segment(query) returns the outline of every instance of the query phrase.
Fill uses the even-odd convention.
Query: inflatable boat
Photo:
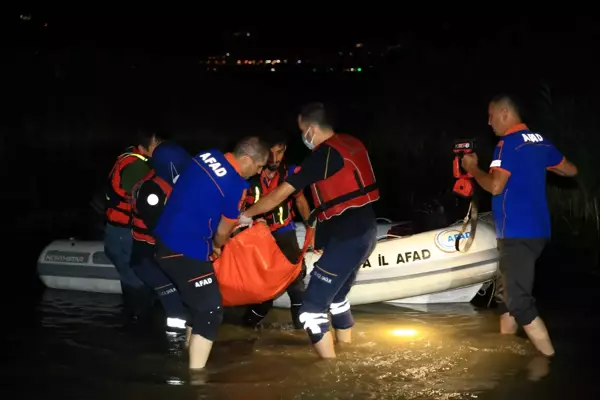
[[[394,223],[384,219],[378,219],[378,243],[373,253],[362,266],[357,276],[357,280],[349,295],[350,303],[356,305],[383,302],[406,304],[457,303],[471,301],[482,287],[494,278],[498,268],[498,255],[495,232],[491,218],[481,213],[472,246],[466,251],[456,251],[455,244],[457,239],[470,237],[469,228],[461,235],[462,220],[442,229],[416,233],[411,232],[410,223]],[[42,282],[49,288],[106,293],[121,293],[118,272],[105,255],[102,241],[79,241],[72,239],[53,241],[40,254],[37,266],[38,274]],[[310,272],[321,255],[309,251],[305,257],[307,268],[306,284],[310,278]],[[275,307],[289,308],[289,297],[285,293],[275,300]],[[303,224],[299,224],[297,229],[298,243],[303,245],[305,232]],[[397,235],[390,232],[402,232]]]

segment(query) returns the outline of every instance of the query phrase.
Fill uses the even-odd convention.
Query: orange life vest
[[[250,188],[248,192],[247,203],[254,204],[262,197],[273,191],[276,188],[284,181],[288,173],[288,168],[282,163],[269,183],[265,182],[264,173],[258,174],[250,180]],[[289,224],[293,220],[294,214],[292,196],[285,200],[270,213],[262,216],[266,220],[271,232]]]
[[[108,176],[108,190],[106,194],[107,205],[105,214],[108,222],[113,225],[127,227],[131,225],[131,196],[127,194],[121,185],[121,175],[124,168],[136,161],[140,160],[147,162],[147,158],[140,154],[138,150],[132,147],[129,151],[120,155],[115,163]]]
[[[315,217],[321,222],[341,214],[348,209],[363,206],[379,199],[380,195],[371,163],[365,146],[358,138],[345,134],[336,134],[323,143],[340,152],[345,164],[342,169],[330,176],[326,167],[323,180],[317,182],[311,186],[311,190],[315,208],[311,214],[310,223]]]
[[[172,190],[172,186],[165,180],[157,175],[155,170],[151,170],[145,177],[136,184],[132,192],[133,193],[132,200],[132,236],[134,240],[143,241],[153,245],[157,242],[153,236],[152,236],[150,231],[139,212],[138,206],[137,205],[139,200],[137,195],[140,189],[145,182],[151,181],[155,182],[168,200]]]

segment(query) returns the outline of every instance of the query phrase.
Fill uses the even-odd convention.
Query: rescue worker
[[[137,318],[148,309],[151,302],[151,291],[139,278],[130,266],[132,242],[130,230],[132,220],[131,203],[131,195],[133,186],[145,176],[150,170],[148,162],[154,151],[162,140],[157,134],[144,130],[138,133],[138,144],[129,148],[118,157],[108,177],[108,186],[106,194],[106,221],[104,241],[104,250],[106,255],[119,272],[125,307],[131,312],[133,317]]]
[[[303,192],[300,191],[286,199],[272,212],[259,216],[265,219],[281,251],[291,263],[296,263],[301,253],[296,234],[296,227],[293,220],[294,214],[293,204],[295,204],[304,221],[308,219],[310,212],[310,208]],[[253,177],[250,181],[250,188],[246,201],[247,206],[256,203],[259,199],[272,191],[299,168],[294,165],[287,166],[283,160],[287,146],[285,140],[279,140],[272,144],[268,163],[261,173]],[[290,310],[294,329],[302,329],[302,325],[299,320],[299,310],[302,303],[302,296],[304,289],[304,279],[306,272],[306,267],[303,261],[303,270],[296,280],[286,290],[290,300]],[[267,314],[273,305],[273,298],[263,303],[249,306],[242,320],[244,325],[255,328]]]
[[[515,334],[520,324],[527,335],[536,348],[546,356],[552,356],[555,352],[546,327],[535,306],[535,300],[532,295],[535,265],[551,235],[551,224],[546,196],[546,172],[550,171],[563,176],[573,177],[577,174],[577,167],[566,159],[547,138],[536,132],[532,132],[522,120],[517,102],[511,95],[502,94],[495,97],[488,103],[489,124],[496,135],[500,137],[488,173],[478,167],[478,159],[476,153],[464,155],[461,166],[473,175],[478,184],[492,195],[492,208],[500,256],[499,266],[504,282],[504,302],[499,305],[501,334]]]
[[[335,350],[328,317],[330,312],[337,342],[351,342],[351,332],[354,322],[347,295],[355,281],[357,272],[375,248],[377,231],[375,214],[371,204],[379,199],[379,192],[366,148],[361,141],[350,135],[336,133],[323,105],[318,103],[305,106],[298,117],[298,123],[304,144],[313,152],[302,164],[300,171],[290,176],[274,190],[240,215],[240,226],[253,224],[251,218],[273,209],[292,194],[310,185],[315,208],[311,214],[310,224],[314,216],[318,219],[316,247],[323,250],[323,254],[315,264],[307,287],[304,294],[299,318],[319,356],[325,358],[335,358]]]
[[[163,142],[154,152],[151,161],[152,170],[139,182],[134,186],[132,207],[133,217],[131,229],[131,233],[133,240],[131,264],[134,271],[148,287],[153,289],[161,303],[166,315],[166,326],[169,331],[185,329],[186,311],[176,287],[160,268],[154,259],[155,243],[153,232],[174,185],[180,174],[192,160],[191,155],[182,147],[172,142]]]
[[[191,327],[191,335],[189,343],[189,368],[193,370],[204,368],[223,317],[222,302],[218,284],[210,258],[211,254],[219,257],[222,246],[226,243],[238,221],[239,213],[249,185],[247,179],[260,172],[267,162],[269,147],[256,137],[250,137],[240,141],[232,153],[223,154],[219,150],[213,149],[197,154],[181,174],[161,215],[154,233],[157,240],[155,257],[160,267],[176,286],[191,315],[187,325]]]

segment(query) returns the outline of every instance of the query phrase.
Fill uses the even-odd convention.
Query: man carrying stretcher
[[[293,220],[294,214],[293,203],[294,201],[304,222],[308,219],[310,212],[308,203],[302,191],[300,191],[286,199],[272,211],[260,216],[265,220],[282,252],[291,263],[296,263],[301,253],[296,234],[295,224]],[[246,203],[246,208],[255,203],[278,187],[288,177],[300,169],[294,165],[287,166],[283,160],[287,146],[285,140],[278,139],[271,142],[269,161],[261,173],[250,179],[250,188],[247,194]],[[306,267],[303,262],[303,270],[298,277],[286,290],[290,300],[290,310],[293,323],[295,329],[302,329],[302,325],[299,320],[299,310],[302,303],[302,297],[304,289],[304,279],[306,272]],[[267,314],[273,305],[273,298],[265,302],[249,306],[242,319],[242,324],[251,327],[256,327]]]
[[[155,258],[160,267],[176,286],[184,303],[188,306],[191,315],[186,324],[192,328],[189,346],[189,369],[204,368],[221,323],[223,314],[221,293],[211,258],[211,253],[219,257],[222,248],[229,239],[236,224],[248,185],[247,179],[260,172],[266,163],[269,149],[262,141],[255,137],[250,137],[239,142],[232,153],[225,154],[215,149],[202,152],[193,157],[192,162],[182,171],[161,215],[154,233],[156,237],[156,247]]]
[[[274,190],[240,215],[240,225],[251,225],[253,217],[272,210],[293,194],[310,185],[316,207],[308,221],[310,225],[314,215],[318,222],[316,246],[323,249],[323,254],[314,266],[308,286],[304,294],[299,318],[319,356],[323,358],[335,358],[335,353],[332,336],[329,330],[329,312],[338,342],[351,342],[351,329],[354,324],[347,295],[355,281],[358,270],[375,248],[377,231],[376,218],[371,203],[379,199],[379,192],[366,148],[361,141],[351,135],[335,133],[331,122],[322,104],[310,104],[303,109],[298,118],[298,125],[302,133],[302,141],[313,152],[302,164],[299,172],[290,176]]]

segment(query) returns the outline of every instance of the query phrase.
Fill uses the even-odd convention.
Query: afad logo
[[[451,253],[456,252],[456,241],[460,239],[460,240],[464,240],[468,239],[470,235],[470,230],[461,235],[460,231],[455,229],[449,229],[440,232],[436,234],[434,242],[437,247],[442,251],[447,253]]]

